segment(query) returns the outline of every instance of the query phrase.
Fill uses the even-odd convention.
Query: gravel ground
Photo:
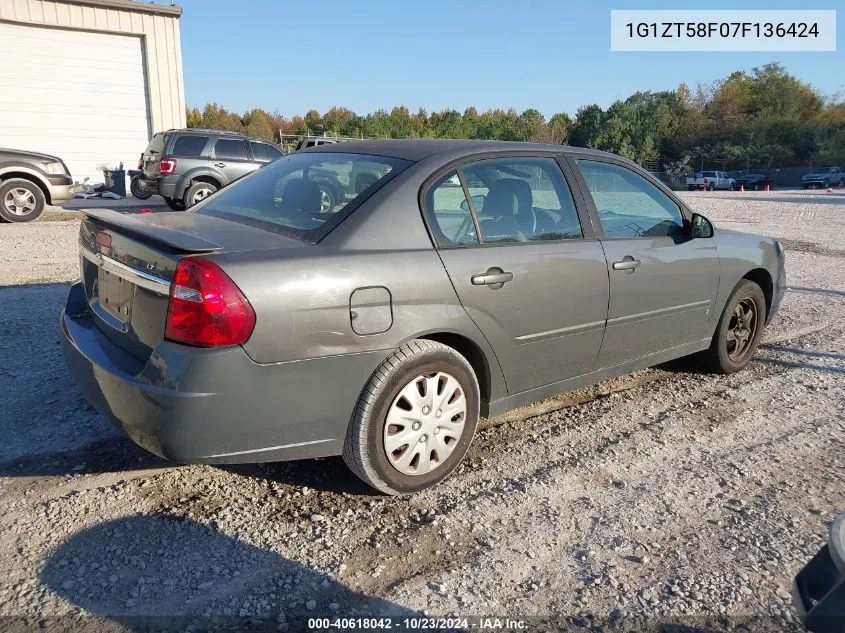
[[[842,194],[693,192],[683,196],[717,225],[775,236],[786,246],[789,290],[757,356],[745,371],[726,378],[686,372],[682,365],[647,370],[485,421],[463,465],[441,486],[408,499],[381,498],[356,482],[339,459],[239,467],[173,466],[143,452],[110,428],[79,396],[61,364],[56,331],[57,313],[77,269],[76,220],[0,226],[1,378],[11,394],[0,414],[6,440],[0,450],[0,568],[0,622],[23,628],[59,622],[67,629],[140,630],[151,622],[183,630],[232,625],[298,631],[312,615],[416,614],[531,618],[531,629],[557,630],[562,626],[617,630],[666,623],[698,630],[801,630],[788,597],[792,577],[825,541],[827,525],[845,506],[845,265],[845,198]]]

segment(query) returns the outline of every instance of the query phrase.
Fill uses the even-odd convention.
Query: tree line
[[[816,89],[788,73],[780,64],[771,64],[749,71],[738,71],[721,80],[691,88],[684,83],[672,91],[638,92],[603,109],[595,103],[581,107],[573,116],[560,112],[547,119],[536,108],[523,111],[492,109],[480,113],[472,106],[461,112],[451,109],[428,113],[423,107],[413,113],[404,105],[360,115],[345,107],[334,107],[322,114],[312,109],[303,116],[288,117],[256,108],[240,115],[213,103],[187,110],[187,126],[239,131],[253,137],[281,142],[285,135],[323,134],[344,137],[387,138],[474,138],[576,145],[613,152],[632,159],[649,170],[682,173],[702,169],[769,169],[801,165],[845,164],[845,102],[837,98],[825,99]]]

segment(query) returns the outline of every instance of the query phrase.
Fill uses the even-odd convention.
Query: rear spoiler
[[[139,236],[145,240],[181,252],[210,252],[222,250],[222,246],[216,243],[176,229],[149,224],[132,215],[122,213],[109,209],[79,209],[84,215],[109,228],[115,228],[127,234]]]

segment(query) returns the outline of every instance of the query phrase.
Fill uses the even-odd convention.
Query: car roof
[[[463,155],[471,155],[479,152],[536,151],[574,152],[599,156],[609,156],[606,152],[571,146],[507,141],[472,139],[385,139],[383,140],[354,140],[339,144],[326,144],[301,150],[305,152],[337,152],[376,155],[407,160],[415,162],[436,154],[449,153],[451,158],[458,158]],[[612,154],[617,159],[622,158]]]

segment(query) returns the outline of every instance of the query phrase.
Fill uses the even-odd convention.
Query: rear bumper
[[[178,187],[181,177],[176,175],[172,176],[158,176],[155,180],[158,194],[164,197],[174,199],[181,199],[184,195],[184,188],[180,188]]]
[[[215,350],[193,348],[165,341],[158,345],[146,362],[133,357],[102,334],[86,310],[80,284],[74,285],[60,319],[61,342],[66,366],[90,403],[142,448],[167,459],[185,463],[250,463],[307,458],[341,454],[349,418],[364,384],[386,353],[356,354],[267,365],[254,363],[240,346]]]

